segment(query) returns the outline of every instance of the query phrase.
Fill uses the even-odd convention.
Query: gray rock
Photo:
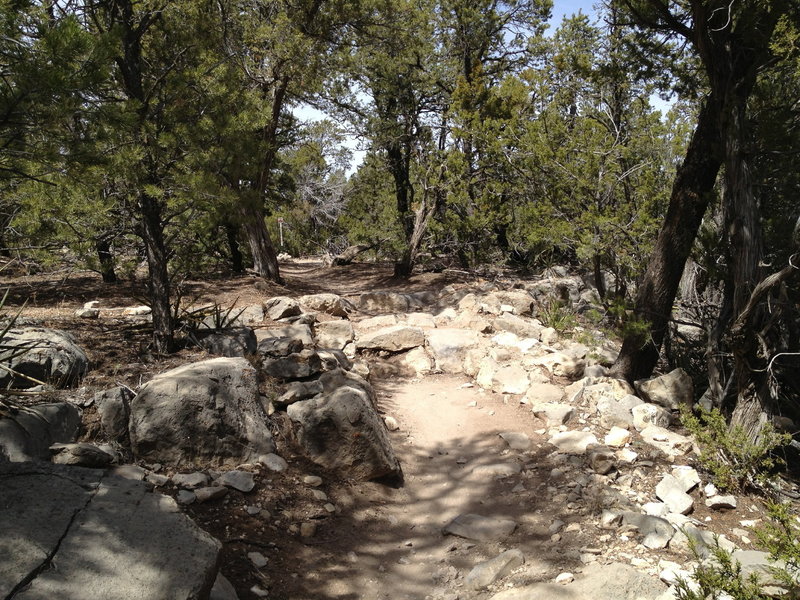
[[[51,461],[56,464],[82,466],[92,468],[103,468],[108,466],[114,461],[116,457],[106,452],[93,444],[87,443],[57,443],[50,446],[50,450],[52,454]]]
[[[194,489],[205,486],[208,482],[209,479],[207,475],[201,472],[193,472],[184,474],[178,473],[173,475],[171,479],[176,486],[186,489]]]
[[[622,516],[619,512],[607,509],[602,511],[600,518],[600,524],[601,528],[606,529],[612,529],[618,527],[622,522]]]
[[[129,429],[133,454],[139,458],[176,466],[198,462],[209,462],[219,466],[247,462],[274,450],[274,445],[267,421],[267,415],[259,395],[256,370],[244,358],[217,358],[183,366],[158,375],[144,385],[132,401]]]
[[[498,332],[505,331],[513,333],[521,338],[539,339],[542,329],[541,325],[529,319],[522,318],[513,314],[505,313],[495,318],[492,322],[493,329]]]
[[[675,457],[684,455],[692,450],[692,443],[691,439],[661,427],[651,425],[640,431],[640,436],[645,443],[660,450],[669,456]]]
[[[496,478],[503,478],[515,475],[521,473],[521,465],[515,462],[510,462],[506,463],[497,463],[477,466],[470,472],[477,477]]]
[[[652,425],[663,428],[669,427],[671,420],[671,413],[662,407],[654,404],[640,404],[632,408],[633,424],[636,429],[640,432],[646,428]]]
[[[318,353],[312,350],[305,350],[286,356],[277,358],[265,357],[262,363],[262,368],[263,372],[272,377],[285,380],[300,379],[309,377],[318,374],[322,371],[322,362]]]
[[[711,550],[717,543],[725,550],[732,552],[738,549],[732,542],[723,536],[715,536],[712,532],[703,530],[688,524],[679,528],[670,543],[671,550],[692,557],[696,555],[701,559],[706,558],[711,555]]]
[[[295,299],[283,296],[279,296],[267,300],[264,305],[265,314],[271,319],[277,321],[277,320],[300,315],[302,312],[300,305]]]
[[[293,338],[277,337],[267,337],[259,341],[257,348],[258,354],[270,357],[285,357],[302,351],[304,346],[301,340]]]
[[[252,473],[240,470],[233,470],[224,473],[216,479],[215,483],[227,487],[232,488],[245,493],[252,491],[255,486],[254,478]]]
[[[678,368],[665,375],[647,380],[640,380],[635,383],[638,395],[648,402],[661,406],[669,410],[678,410],[683,406],[690,407],[694,400],[694,391],[692,379],[683,369]]]
[[[598,399],[596,405],[597,412],[600,416],[600,421],[601,425],[607,428],[618,427],[627,429],[634,424],[634,419],[632,411],[635,407],[643,404],[642,400],[635,396],[628,394],[618,399],[612,396],[604,396]]]
[[[684,485],[669,473],[663,477],[656,487],[656,496],[666,504],[671,512],[685,515],[692,511],[693,507],[693,501],[692,497],[683,491]]]
[[[130,410],[130,402],[135,394],[127,388],[120,386],[97,393],[94,397],[94,402],[97,408],[103,431],[112,439],[118,441],[126,441],[128,436],[128,425]]]
[[[396,325],[390,327],[384,328],[361,335],[356,342],[356,347],[360,349],[383,350],[391,352],[398,352],[416,347],[421,346],[425,343],[425,336],[423,330],[417,327],[411,327],[404,325]]]
[[[127,464],[129,465],[121,465],[114,467],[111,471],[111,475],[137,481],[141,481],[145,480],[148,474],[147,470],[136,465]],[[159,485],[163,485],[169,481],[169,478],[165,476],[160,476],[164,478]],[[150,473],[150,475],[155,475],[157,474]]]
[[[350,477],[367,480],[382,477],[402,477],[402,471],[392,448],[388,433],[375,407],[371,389],[365,381],[363,385],[338,387],[313,399],[297,402],[288,407],[287,413],[292,422],[296,439],[307,457],[314,462],[327,468],[345,469]],[[338,377],[342,372],[331,371],[332,377]],[[327,380],[321,378],[324,387]],[[328,385],[336,379],[328,379]]]
[[[258,342],[253,329],[246,327],[224,329],[220,331],[208,330],[201,330],[193,334],[199,345],[212,354],[227,357],[243,357],[255,355],[258,348]]]
[[[540,583],[508,589],[492,596],[490,600],[543,600],[547,599],[570,600],[659,600],[668,587],[656,578],[638,571],[631,566],[618,563],[607,565],[594,563],[585,566],[582,574],[572,582],[565,585],[556,583]]]
[[[672,469],[671,474],[681,485],[684,492],[689,492],[701,483],[700,477],[697,471],[693,468],[689,466],[677,466]]]
[[[584,360],[575,358],[563,353],[552,353],[539,357],[533,360],[534,365],[545,367],[553,376],[564,377],[574,380],[580,379],[583,375],[586,364]]]
[[[549,426],[558,426],[567,423],[572,417],[574,413],[573,407],[567,404],[551,403],[546,403],[542,404],[536,404],[532,407],[532,411],[535,416],[543,420]]]
[[[767,552],[752,550],[735,550],[732,554],[732,559],[741,565],[742,575],[745,579],[754,574],[758,579],[764,593],[774,597],[792,597],[792,592],[796,594],[800,581],[796,567],[787,565],[785,561],[780,560],[774,561]],[[792,580],[792,584],[787,586],[787,582],[777,575],[776,569],[787,573]]]
[[[706,506],[715,510],[728,509],[735,509],[737,506],[737,501],[735,496],[731,495],[716,495],[706,499],[705,504]]]
[[[264,465],[270,470],[274,472],[284,472],[288,467],[287,461],[278,455],[273,453],[271,453],[259,457],[258,462]]]
[[[209,600],[239,600],[238,596],[236,593],[235,589],[228,579],[224,577],[220,572],[218,574],[210,593]]]
[[[509,445],[509,448],[520,451],[524,451],[529,449],[531,445],[531,441],[527,434],[520,432],[503,432],[498,435]]]
[[[368,293],[362,293],[359,298],[359,302],[358,306],[360,310],[370,313],[405,313],[410,311],[413,305],[417,305],[406,295],[393,292],[370,292]]]
[[[438,369],[446,373],[463,373],[464,360],[468,351],[479,345],[481,338],[480,334],[476,331],[453,328],[440,328],[426,331],[427,347],[433,358]]]
[[[317,294],[300,296],[299,301],[301,305],[313,311],[324,313],[334,316],[341,317],[347,317],[348,314],[355,311],[355,307],[348,301],[340,296],[330,293],[321,293]]]
[[[586,453],[587,447],[591,444],[598,444],[596,437],[591,432],[566,431],[557,433],[550,439],[550,443],[556,447],[561,452],[568,454],[582,455]]]
[[[159,598],[187,600],[207,597],[217,575],[220,544],[181,513],[172,498],[149,492],[146,483],[104,476],[102,471],[42,463],[0,465],[0,478],[3,482],[3,500],[0,504],[0,557],[0,595],[4,598],[17,595],[34,600],[106,600],[113,597],[131,600],[151,600],[156,589]]]
[[[492,559],[476,565],[465,578],[464,585],[469,588],[476,590],[482,590],[520,566],[524,563],[524,556],[520,550],[509,550]]]
[[[525,316],[529,316],[533,314],[534,300],[530,293],[524,290],[503,290],[491,292],[483,299],[483,303],[489,310],[495,314],[500,314],[502,305],[508,305],[512,307],[515,315]]]
[[[176,500],[178,504],[183,505],[189,505],[194,503],[197,499],[194,491],[188,490],[179,490],[176,496]]]
[[[564,395],[564,390],[559,386],[548,383],[531,383],[526,393],[526,397],[530,403],[537,404],[548,404],[559,403],[562,399]]]
[[[341,368],[346,370],[350,370],[353,368],[353,364],[349,358],[345,354],[342,350],[327,349],[325,350],[318,350],[317,353],[322,364],[322,369],[325,371],[335,370]]]
[[[616,466],[616,457],[613,451],[606,447],[602,446],[596,446],[587,448],[587,458],[589,466],[598,474],[605,475],[611,472]]]
[[[310,381],[295,381],[289,382],[286,386],[286,391],[279,397],[275,400],[275,404],[281,406],[285,406],[293,403],[299,401],[314,397],[318,394],[322,393],[323,389],[322,383],[318,380]]]
[[[629,525],[636,528],[642,536],[647,536],[651,534],[657,534],[665,536],[673,537],[675,530],[671,523],[665,519],[659,517],[628,511],[622,512],[622,519],[623,525]]]
[[[39,460],[50,461],[50,446],[55,443],[68,443],[73,441],[78,432],[81,422],[81,411],[75,405],[68,403],[40,404],[33,407],[21,407],[7,411],[0,417],[0,460],[4,458],[13,462],[22,462]]]
[[[0,353],[0,361],[15,371],[19,376],[12,374],[4,369],[0,370],[0,388],[12,387],[17,388],[30,388],[44,382],[59,388],[73,387],[84,377],[88,370],[88,358],[82,349],[78,347],[71,335],[66,332],[38,327],[23,327],[9,329],[3,336],[3,347]]]
[[[262,351],[261,346],[265,341],[271,339],[284,340],[284,345],[289,340],[295,340],[301,343],[306,348],[314,346],[314,341],[311,327],[306,324],[295,324],[275,328],[265,329],[259,329],[256,333],[260,348],[259,351]],[[277,354],[266,352],[268,354],[279,356],[284,356],[289,353]],[[295,352],[301,350],[299,349],[292,351]]]
[[[206,487],[201,487],[194,490],[195,497],[197,502],[201,503],[222,498],[228,493],[228,488],[221,486],[210,486]]]
[[[525,394],[529,386],[529,379],[527,371],[519,365],[513,364],[499,367],[494,373],[492,381],[492,389],[498,393],[520,395]]]
[[[479,541],[496,541],[504,538],[508,536],[516,529],[517,525],[515,521],[508,519],[489,517],[485,517],[474,514],[462,514],[453,519],[449,524],[444,527],[443,532],[446,535],[451,535]]]
[[[88,308],[85,307],[75,310],[75,316],[79,318],[90,319],[95,319],[99,318],[100,313],[100,309],[95,307]]]
[[[268,564],[268,560],[262,553],[258,552],[248,552],[247,556],[251,563],[257,568],[263,568]]]
[[[349,343],[354,340],[355,335],[352,323],[346,320],[334,320],[317,323],[315,327],[315,334],[318,348],[329,348],[341,350]]]

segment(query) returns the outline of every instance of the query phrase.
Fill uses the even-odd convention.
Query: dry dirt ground
[[[471,386],[465,377],[434,375],[418,380],[404,379],[374,380],[381,411],[396,418],[401,428],[390,435],[404,469],[405,483],[399,487],[352,481],[341,474],[327,472],[297,456],[279,419],[276,428],[278,451],[291,465],[285,473],[259,471],[256,489],[248,495],[232,491],[224,500],[186,507],[187,513],[224,543],[221,570],[233,582],[241,600],[259,598],[258,590],[266,590],[272,600],[489,598],[493,592],[473,592],[462,589],[463,578],[475,564],[513,547],[525,554],[527,563],[502,583],[518,585],[551,578],[563,571],[579,572],[586,557],[605,553],[609,534],[593,525],[604,500],[577,505],[554,501],[547,489],[551,468],[543,459],[550,451],[543,439],[544,427],[524,405]],[[6,309],[28,300],[22,314],[74,333],[91,358],[91,371],[81,389],[69,393],[83,397],[120,382],[133,388],[162,370],[205,357],[199,349],[187,347],[166,358],[151,355],[148,330],[122,319],[121,308],[138,304],[146,294],[142,281],[105,286],[91,273],[73,273],[50,276],[15,277],[0,282],[11,289]],[[390,266],[374,264],[332,268],[310,261],[282,264],[286,286],[266,285],[249,276],[184,282],[182,292],[197,303],[216,301],[223,306],[259,304],[269,297],[329,291],[351,298],[365,291],[392,290],[407,292],[481,283],[458,271],[414,276],[409,282],[392,280]],[[459,513],[511,518],[520,523],[513,535],[499,543],[477,543],[442,535],[441,528]],[[475,467],[513,461],[523,466],[521,475],[498,480]],[[534,442],[531,451],[512,451],[498,434],[507,431],[525,432]],[[72,312],[89,300],[99,300],[103,313],[98,321],[75,320]],[[636,540],[615,541],[619,560],[635,560],[641,551]],[[246,554],[258,551],[268,559],[267,567],[255,568]],[[742,518],[758,518],[749,508],[729,517],[731,529]],[[324,482],[316,489],[302,482],[305,475],[319,475]],[[98,434],[87,410],[85,439]],[[298,535],[302,523],[317,525],[312,537]],[[649,486],[644,472],[631,469],[633,480]],[[566,525],[555,537],[549,527],[555,519]],[[314,496],[314,489],[326,493],[327,500]],[[702,521],[704,508],[693,515]],[[177,491],[167,487],[161,491],[173,494]],[[682,560],[665,552],[667,559]]]

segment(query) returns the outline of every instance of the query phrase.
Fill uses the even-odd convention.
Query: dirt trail
[[[395,417],[402,427],[391,436],[404,469],[405,483],[398,490],[365,483],[356,487],[360,496],[342,512],[348,513],[329,522],[324,533],[335,548],[327,547],[326,559],[305,575],[308,597],[389,600],[457,597],[453,594],[465,574],[476,564],[510,548],[518,548],[535,560],[537,577],[525,577],[525,566],[520,571],[526,582],[541,578],[543,574],[558,568],[563,559],[542,533],[542,524],[557,517],[544,515],[531,493],[541,482],[534,460],[542,438],[534,431],[539,422],[531,415],[529,407],[503,403],[502,397],[470,386],[466,377],[437,375],[418,379],[376,383],[381,410]],[[501,543],[475,543],[442,534],[442,528],[457,515],[469,513],[513,519],[520,524],[516,532]],[[498,434],[507,431],[525,432],[534,443],[530,452],[512,451]],[[480,469],[513,462],[525,468],[519,475],[498,479]],[[467,597],[462,592],[459,597],[484,598],[492,594],[472,592]]]

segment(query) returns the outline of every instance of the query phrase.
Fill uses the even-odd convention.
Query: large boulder
[[[372,313],[405,313],[410,311],[415,304],[411,298],[407,295],[394,292],[368,292],[360,294],[359,301],[359,309],[365,312]]]
[[[376,410],[369,385],[344,372],[331,372],[322,380],[326,393],[309,400],[295,402],[288,407],[287,413],[293,424],[296,439],[306,456],[315,463],[327,468],[344,470],[349,477],[366,480],[378,478],[401,478],[403,473],[394,452],[385,426]],[[345,384],[328,391],[337,382],[346,383],[351,381],[352,385]]]
[[[104,600],[115,597],[130,600],[149,600],[155,597],[166,600],[191,600],[207,598],[218,572],[220,543],[182,514],[173,498],[150,492],[144,482],[105,476],[103,471],[43,463],[0,464],[0,478],[3,482],[3,499],[0,506],[0,598],[18,597],[33,600]]]
[[[217,358],[183,366],[158,375],[144,385],[130,404],[129,430],[132,450],[135,457],[176,466],[190,465],[199,462],[221,465],[242,463],[273,451],[274,445],[267,423],[267,414],[259,396],[256,370],[244,358]]]
[[[128,424],[130,413],[130,402],[134,395],[128,388],[120,386],[99,392],[94,397],[94,402],[100,417],[102,429],[112,440],[123,441],[127,439],[128,431]]]
[[[264,312],[270,319],[275,320],[283,319],[300,315],[302,311],[298,301],[292,298],[282,296],[267,299],[264,305]]]
[[[62,388],[74,386],[83,378],[88,369],[88,358],[82,349],[78,347],[71,335],[61,331],[38,327],[12,328],[7,332],[0,343],[0,363],[4,364],[20,375],[15,375],[0,368],[0,388],[10,387],[29,388],[43,382]]]
[[[74,405],[67,403],[52,403],[29,407],[22,407],[8,411],[0,418],[0,461],[7,460],[18,462],[41,460],[48,461],[50,457],[50,446],[55,443],[65,443],[74,441],[81,423],[81,411]]]
[[[262,370],[268,375],[280,379],[287,380],[300,379],[309,377],[319,373],[323,370],[323,366],[322,361],[318,353],[312,350],[304,350],[300,352],[293,353],[283,357],[273,357],[265,356],[262,362]]]
[[[635,383],[638,395],[646,401],[660,406],[670,410],[677,410],[683,407],[690,407],[694,400],[694,391],[692,379],[683,369],[679,368],[664,375],[647,380],[640,380]]]

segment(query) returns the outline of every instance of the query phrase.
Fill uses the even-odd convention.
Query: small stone
[[[312,475],[308,475],[303,478],[303,482],[307,485],[315,487],[320,486],[323,482],[322,478],[318,476]]]
[[[476,565],[465,578],[464,582],[465,586],[475,590],[480,590],[487,587],[524,563],[524,557],[521,551],[517,550],[509,550],[488,561]]]
[[[323,508],[329,513],[336,513],[336,506],[330,503],[323,504]]]
[[[324,491],[316,489],[312,489],[311,492],[313,496],[316,500],[323,501],[327,501],[328,497],[326,493]]]
[[[718,494],[718,490],[716,486],[712,483],[708,483],[704,488],[704,492],[705,496],[709,498],[717,495]]]
[[[170,482],[170,478],[164,475],[152,472],[148,472],[145,477],[146,481],[157,487],[162,487]]]
[[[172,481],[177,486],[186,489],[193,489],[205,486],[208,482],[208,476],[200,472],[193,472],[195,473],[183,474],[176,474],[172,476]]]
[[[187,490],[180,490],[177,495],[176,500],[179,504],[184,505],[188,505],[194,503],[196,499],[195,493],[191,491]]]
[[[568,584],[574,581],[574,574],[567,572],[563,572],[558,575],[555,579],[556,583],[564,585]]]
[[[262,509],[260,507],[256,506],[245,506],[245,510],[249,516],[257,516],[261,513]]]
[[[284,472],[288,467],[287,461],[278,455],[273,453],[258,456],[257,462],[258,462],[273,472]]]
[[[131,480],[141,481],[147,478],[147,471],[141,467],[134,465],[121,465],[112,469],[111,474],[120,477]],[[168,481],[170,479],[163,476],[160,476]]]
[[[511,520],[507,519],[480,516],[475,514],[464,514],[458,516],[449,523],[443,530],[444,534],[448,534],[480,541],[492,541],[504,538],[511,534],[517,528],[517,523]]]
[[[614,425],[604,438],[604,443],[609,446],[616,447],[622,447],[631,441],[631,433],[626,429],[615,426]]]
[[[303,522],[300,526],[300,533],[301,537],[305,538],[309,538],[313,537],[316,533],[317,529],[317,523],[312,521],[313,522]]]
[[[257,596],[261,598],[268,598],[269,594],[270,593],[257,585],[255,585],[250,588],[250,592]]]
[[[394,431],[399,430],[400,426],[398,422],[394,417],[390,416],[384,416],[384,422],[386,426],[389,431]]]
[[[737,506],[737,501],[734,495],[715,495],[705,500],[706,506],[714,510],[727,509],[735,509]]]
[[[221,475],[216,482],[221,485],[232,488],[245,493],[252,491],[255,486],[255,482],[252,473],[239,470],[232,470]]]
[[[256,568],[263,568],[268,564],[268,560],[262,553],[258,552],[247,552],[247,557]]]
[[[595,436],[588,432],[566,431],[557,433],[550,438],[550,443],[555,446],[561,452],[578,455],[585,454],[587,447],[591,444],[597,444],[598,442]]]
[[[205,487],[197,488],[194,492],[198,503],[202,503],[211,500],[222,498],[228,493],[228,489],[226,487],[218,486],[213,486],[209,487]]]
[[[604,510],[601,514],[600,521],[600,526],[605,529],[611,529],[615,528],[621,524],[622,520],[622,515],[615,511],[608,510]]]
[[[668,506],[662,502],[650,502],[643,505],[642,508],[645,514],[651,516],[660,517],[664,517],[669,514],[670,511]]]

